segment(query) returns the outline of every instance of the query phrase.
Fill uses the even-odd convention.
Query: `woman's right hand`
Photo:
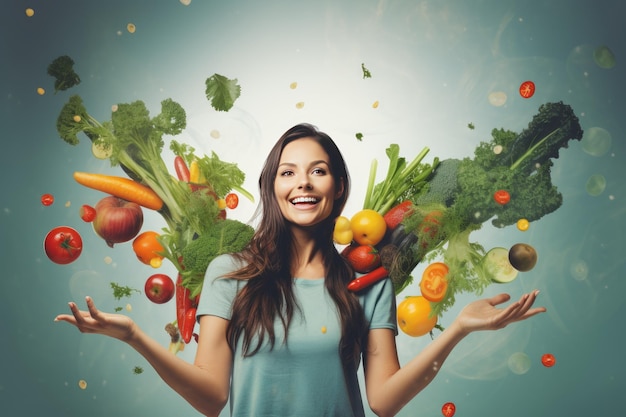
[[[136,326],[132,319],[125,315],[105,313],[98,310],[92,298],[86,297],[87,310],[83,311],[79,309],[76,303],[70,301],[69,305],[72,315],[66,314],[58,315],[54,321],[64,321],[76,326],[81,333],[92,333],[106,335],[124,341],[129,341],[136,330]]]

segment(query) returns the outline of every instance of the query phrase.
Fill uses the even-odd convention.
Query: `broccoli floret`
[[[236,220],[230,219],[225,219],[216,222],[211,229],[191,242],[182,250],[183,268],[181,275],[183,279],[183,285],[190,290],[192,297],[200,293],[205,272],[210,262],[218,256],[223,254],[239,252],[249,243],[255,230],[251,226]]]
[[[448,207],[452,205],[458,192],[458,170],[461,160],[457,159],[445,159],[438,164],[428,181],[425,192],[413,200],[414,204],[421,205],[437,203],[443,204]]]
[[[65,55],[57,58],[50,63],[47,69],[47,74],[55,78],[54,89],[55,87],[55,92],[66,90],[80,83],[81,81],[79,76],[75,73],[73,68],[74,62],[69,56]]]

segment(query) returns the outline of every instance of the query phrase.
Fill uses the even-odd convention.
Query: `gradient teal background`
[[[487,247],[529,243],[540,253],[537,266],[510,284],[488,287],[485,297],[505,290],[515,297],[536,287],[542,291],[538,301],[549,309],[547,314],[501,331],[471,335],[453,352],[437,379],[398,415],[403,416],[439,416],[444,402],[455,402],[458,417],[493,416],[613,416],[623,414],[624,361],[624,318],[626,224],[624,71],[626,3],[616,0],[511,0],[195,1],[186,7],[177,0],[146,1],[18,0],[2,3],[0,17],[2,151],[0,155],[0,255],[4,271],[0,280],[0,407],[2,415],[91,416],[192,416],[196,412],[164,384],[141,357],[124,344],[99,336],[83,335],[66,324],[52,322],[56,314],[67,311],[67,301],[93,296],[104,311],[131,304],[130,316],[166,346],[169,340],[162,327],[174,318],[174,303],[156,306],[139,293],[119,302],[111,297],[110,281],[139,288],[154,270],[136,261],[129,242],[109,249],[77,215],[81,204],[95,204],[102,195],[77,185],[70,176],[76,170],[120,174],[119,170],[93,157],[87,139],[75,148],[64,143],[55,132],[56,115],[71,93],[81,94],[89,111],[99,119],[109,120],[112,104],[142,99],[156,115],[160,101],[170,96],[188,110],[188,128],[177,139],[236,163],[248,174],[245,186],[254,192],[263,156],[281,133],[300,121],[312,122],[335,138],[347,158],[355,186],[345,214],[355,213],[362,204],[370,161],[378,157],[382,173],[386,164],[384,149],[391,143],[398,143],[408,157],[429,146],[428,159],[471,156],[478,142],[489,139],[492,128],[523,129],[543,102],[561,100],[573,106],[588,139],[595,127],[605,129],[612,137],[611,149],[597,156],[584,151],[583,142],[572,143],[554,164],[553,179],[565,197],[563,206],[522,232],[513,227],[495,229],[487,224],[471,238]],[[83,236],[85,250],[77,261],[64,267],[48,261],[41,247],[44,235],[58,224],[76,227]],[[229,113],[216,113],[204,96],[204,80],[215,72],[239,80],[243,93]],[[69,91],[53,94],[53,79],[46,74],[47,64],[64,53],[74,58],[82,83]],[[397,336],[401,359],[404,363],[427,344],[430,338]],[[616,56],[616,66],[604,69],[592,58],[595,49],[605,44]],[[606,177],[607,188],[597,197],[586,192],[587,179],[596,174]],[[531,99],[522,99],[516,89],[525,80],[534,80],[538,89]],[[165,225],[157,214],[145,212],[144,230],[158,230]],[[462,306],[477,297],[465,294],[441,320],[445,326]],[[245,201],[230,217],[248,220],[255,206]],[[531,363],[526,372],[517,374],[508,363],[521,355]],[[504,106],[493,106],[487,97],[497,90],[508,96]],[[546,352],[556,355],[556,367],[544,368],[539,359]],[[45,208],[39,200],[44,192],[55,195],[55,204]],[[196,347],[192,342],[180,356],[191,361]],[[361,62],[372,72],[372,79],[362,78]],[[158,272],[174,274],[172,265],[164,265]],[[134,35],[125,30],[128,23],[137,25]],[[419,292],[413,285],[399,297]],[[33,18],[25,16],[27,6],[36,10]],[[89,384],[84,391],[77,386],[82,378]],[[134,366],[142,366],[143,374],[133,375]],[[46,95],[37,95],[37,87],[46,88]],[[363,142],[356,141],[356,132],[363,132]]]

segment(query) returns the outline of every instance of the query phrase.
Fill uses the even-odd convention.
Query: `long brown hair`
[[[260,202],[257,214],[262,214],[256,232],[247,248],[237,255],[246,265],[228,276],[249,281],[233,301],[233,310],[227,333],[228,341],[233,351],[239,338],[243,336],[243,354],[248,357],[257,353],[267,338],[272,349],[275,343],[274,319],[279,318],[285,330],[285,344],[287,340],[289,324],[298,307],[293,290],[293,279],[291,275],[292,237],[288,224],[284,219],[274,193],[274,184],[282,151],[287,144],[301,138],[313,138],[328,153],[330,170],[336,185],[343,184],[343,193],[334,202],[331,215],[315,227],[315,250],[322,254],[325,272],[325,287],[336,305],[341,324],[342,334],[339,350],[345,369],[350,369],[358,362],[365,333],[365,321],[362,308],[356,296],[347,290],[347,285],[354,276],[354,272],[335,248],[332,238],[335,219],[341,214],[349,195],[350,187],[350,178],[343,156],[333,140],[326,134],[309,124],[299,124],[285,132],[270,151],[259,178]]]

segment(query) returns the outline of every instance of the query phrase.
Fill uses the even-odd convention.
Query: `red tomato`
[[[503,205],[507,204],[510,200],[510,195],[508,191],[504,190],[499,190],[494,193],[493,197],[496,202],[501,205]]]
[[[60,264],[68,264],[76,260],[80,255],[82,251],[82,239],[79,233],[73,228],[66,226],[58,226],[49,231],[44,240],[44,249],[46,254],[51,261]]]
[[[541,359],[542,363],[545,367],[551,367],[555,365],[556,361],[556,360],[553,354],[547,353],[543,355]]]
[[[95,220],[96,216],[96,211],[94,207],[87,205],[82,205],[79,211],[80,216],[83,221],[87,222],[91,222]]]
[[[456,408],[455,404],[451,402],[446,402],[442,407],[442,413],[444,417],[453,417],[455,413],[456,409]]]
[[[236,193],[230,193],[225,196],[225,198],[226,206],[230,209],[235,209],[238,205],[239,199]]]
[[[535,83],[531,81],[525,81],[520,85],[519,90],[520,95],[524,98],[529,98],[533,96],[535,92]]]
[[[369,272],[377,268],[381,263],[380,255],[377,249],[371,245],[360,245],[356,244],[345,247],[342,254],[356,272],[363,273]]]
[[[45,206],[49,206],[53,204],[54,200],[54,196],[51,194],[46,193],[41,196],[41,203]]]
[[[434,262],[427,266],[427,267],[423,273],[421,282],[420,283],[420,289],[422,294],[428,301],[437,302],[443,300],[448,287],[448,283],[446,277],[449,271],[448,267],[445,263],[439,262]]]

